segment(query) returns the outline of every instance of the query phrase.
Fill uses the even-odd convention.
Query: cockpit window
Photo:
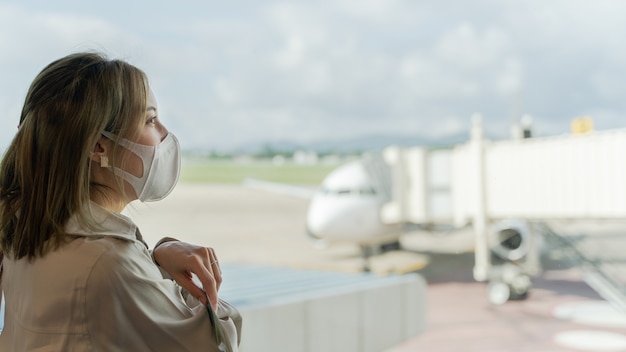
[[[368,188],[362,188],[359,190],[361,195],[375,195],[376,193],[375,189],[371,187],[366,187]]]
[[[349,195],[357,195],[372,196],[377,194],[376,190],[372,187],[364,187],[356,189],[344,188],[333,189],[325,187],[320,188],[320,193],[328,195],[348,196]]]

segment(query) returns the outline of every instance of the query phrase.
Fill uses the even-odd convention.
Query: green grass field
[[[296,165],[292,164],[274,165],[269,162],[257,161],[245,163],[240,163],[229,161],[215,161],[183,160],[180,181],[188,183],[219,183],[224,184],[241,183],[247,178],[254,178],[273,182],[304,185],[319,185],[327,174],[338,166],[336,165]]]

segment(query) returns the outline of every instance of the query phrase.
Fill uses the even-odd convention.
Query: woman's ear
[[[93,149],[90,157],[93,162],[99,163],[101,167],[105,168],[109,168],[108,151],[108,141],[104,137],[100,137]]]

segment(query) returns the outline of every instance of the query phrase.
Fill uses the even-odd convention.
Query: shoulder
[[[96,240],[101,248],[102,252],[95,262],[90,277],[90,283],[96,283],[100,280],[127,280],[133,277],[153,278],[158,279],[162,278],[161,274],[157,267],[152,261],[150,254],[146,247],[140,241],[131,241],[108,237]]]

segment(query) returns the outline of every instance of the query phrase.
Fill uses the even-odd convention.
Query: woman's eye
[[[146,123],[149,124],[155,124],[157,119],[157,118],[155,115],[154,117],[150,117],[147,121]]]

